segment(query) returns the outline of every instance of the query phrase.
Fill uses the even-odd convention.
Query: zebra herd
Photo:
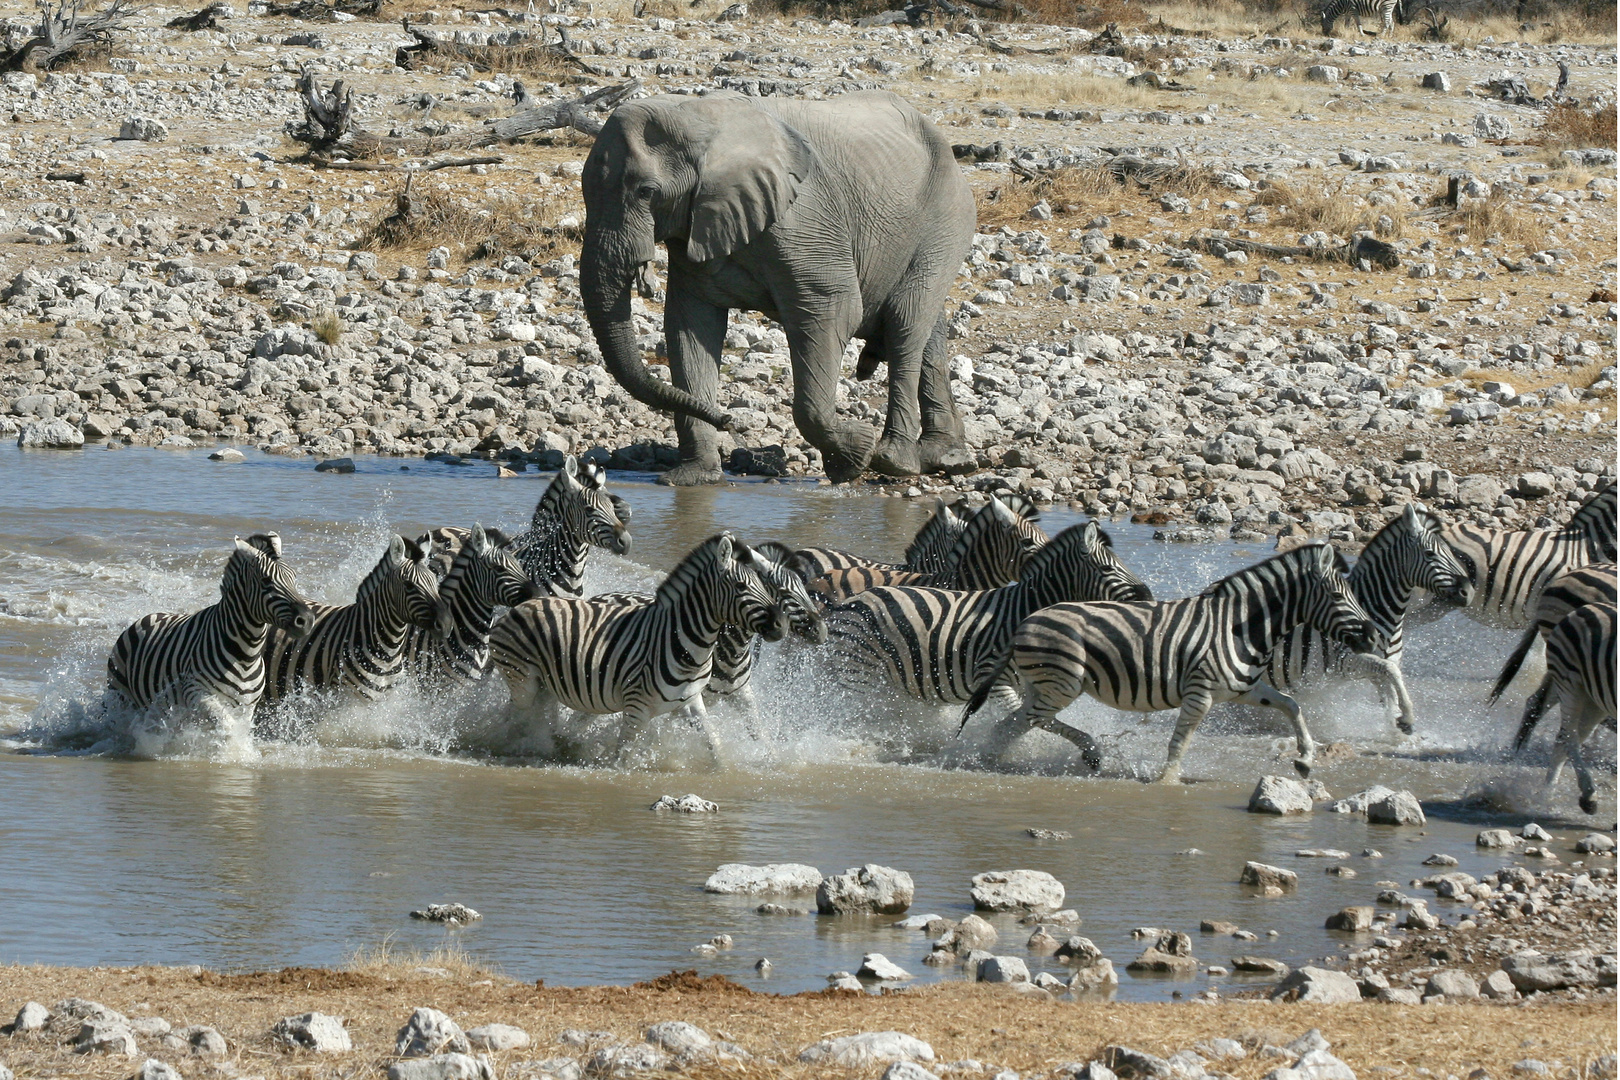
[[[630,507],[606,489],[602,470],[569,459],[540,498],[528,528],[514,537],[485,526],[435,529],[414,540],[395,535],[349,606],[314,605],[299,594],[275,533],[237,541],[222,578],[220,602],[197,613],[147,615],[122,632],[109,661],[109,694],[128,708],[221,724],[246,711],[260,735],[289,734],[277,705],[294,694],[352,693],[377,698],[405,674],[435,690],[476,683],[498,669],[510,692],[509,714],[527,751],[562,759],[579,755],[566,714],[618,717],[617,751],[627,761],[653,717],[680,712],[704,733],[717,764],[724,758],[707,709],[726,698],[754,717],[751,674],[758,645],[794,635],[810,671],[859,696],[962,708],[959,735],[973,761],[995,766],[1023,734],[1036,727],[1070,740],[1093,772],[1102,764],[1096,740],[1057,716],[1082,694],[1125,711],[1179,710],[1161,779],[1178,780],[1187,743],[1214,704],[1231,701],[1278,709],[1291,721],[1301,774],[1314,764],[1315,745],[1293,691],[1324,680],[1370,679],[1393,725],[1409,735],[1418,720],[1401,669],[1405,624],[1459,608],[1485,625],[1527,627],[1491,697],[1496,700],[1537,645],[1545,641],[1548,674],[1528,704],[1514,746],[1520,750],[1553,701],[1564,712],[1548,783],[1573,759],[1588,813],[1595,789],[1580,744],[1599,722],[1614,719],[1615,487],[1598,490],[1561,528],[1518,530],[1451,527],[1421,505],[1409,504],[1370,539],[1353,568],[1328,544],[1306,543],[1216,581],[1194,597],[1161,601],[1120,561],[1104,528],[1091,520],[1047,537],[1034,504],[1015,492],[992,495],[978,509],[940,503],[895,565],[832,549],[744,543],[727,531],[709,538],[682,558],[651,594],[582,595],[590,548],[628,553]],[[966,736],[971,720],[992,699],[1002,706],[987,730]]]

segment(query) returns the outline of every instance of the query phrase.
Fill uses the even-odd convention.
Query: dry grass
[[[310,328],[319,340],[328,345],[337,345],[343,335],[343,323],[336,310],[330,306],[323,306],[311,320]]]
[[[1272,218],[1272,224],[1293,231],[1308,232],[1320,230],[1341,237],[1349,237],[1360,231],[1371,231],[1383,239],[1398,238],[1403,234],[1411,207],[1409,202],[1397,193],[1393,204],[1375,205],[1357,201],[1344,184],[1335,187],[1298,187],[1283,181],[1274,181],[1257,193],[1254,201],[1260,205],[1278,208],[1279,213]]]
[[[565,253],[577,253],[582,228],[558,224],[560,218],[571,213],[582,222],[584,212],[578,201],[540,193],[521,199],[510,196],[482,197],[474,193],[435,189],[399,195],[394,210],[379,214],[362,232],[359,247],[368,250],[387,250],[402,253],[422,253],[441,246],[450,248],[454,258],[469,262],[514,254],[530,262],[553,258]]]
[[[1533,252],[1543,250],[1549,246],[1548,221],[1528,211],[1517,211],[1507,197],[1494,190],[1488,199],[1469,201],[1445,219],[1444,229],[1457,238],[1465,236],[1473,243],[1491,243],[1508,252]],[[1443,202],[1445,196],[1442,192],[1432,201]]]
[[[385,939],[381,944],[357,949],[343,966],[343,971],[383,980],[420,977],[424,969],[429,969],[430,977],[449,978],[464,981],[491,979],[509,983],[513,981],[495,969],[471,957],[454,942],[425,953],[415,949],[401,947],[391,939]]]
[[[1515,372],[1492,368],[1471,370],[1462,375],[1461,379],[1478,389],[1487,381],[1497,381],[1509,384],[1521,393],[1533,392],[1566,382],[1576,390],[1586,389],[1598,380],[1604,368],[1613,364],[1612,358],[1598,358],[1577,367],[1553,367],[1537,372]],[[1594,404],[1580,403],[1572,408],[1593,408]]]
[[[821,1039],[859,1031],[900,1030],[930,1043],[940,1061],[973,1058],[1030,1075],[1046,1075],[1059,1063],[1096,1058],[1107,1044],[1124,1044],[1163,1056],[1212,1037],[1232,1037],[1257,1050],[1317,1026],[1358,1075],[1381,1065],[1406,1078],[1423,1068],[1438,1076],[1465,1076],[1478,1067],[1500,1077],[1526,1056],[1560,1061],[1585,1076],[1585,1065],[1616,1047],[1613,999],[1538,1008],[1506,1008],[1472,1005],[1436,1007],[1275,1005],[1236,1001],[1214,1006],[1033,1002],[987,987],[957,983],[880,997],[825,993],[785,997],[754,993],[724,979],[664,978],[635,987],[540,988],[441,965],[450,977],[412,972],[394,964],[371,970],[332,971],[301,969],[255,975],[192,975],[177,969],[110,969],[0,968],[0,997],[10,1010],[30,999],[50,1004],[77,994],[126,1013],[218,1028],[231,1046],[225,1065],[274,1080],[376,1076],[391,1060],[394,1035],[416,1006],[444,1009],[465,1028],[496,1021],[525,1028],[537,1044],[494,1056],[497,1076],[517,1061],[585,1052],[553,1042],[564,1028],[605,1032],[635,1042],[652,1022],[682,1019],[740,1043],[756,1055],[749,1061],[685,1068],[682,1075],[746,1080],[769,1077],[814,1078],[846,1074],[796,1062],[799,1050]],[[22,1076],[67,1075],[95,1080],[124,1080],[132,1070],[128,1059],[76,1057],[58,1037],[23,1036],[8,1041],[6,1062]],[[324,1056],[289,1051],[272,1043],[267,1031],[278,1018],[313,1010],[343,1016],[355,1047],[352,1053]],[[1254,1054],[1219,1066],[1241,1080],[1256,1080],[1279,1063]],[[198,1065],[143,1039],[142,1051],[200,1073]]]
[[[1164,93],[1144,86],[1129,86],[1125,79],[1082,74],[1034,72],[1017,72],[995,75],[973,85],[972,99],[987,99],[1015,104],[1032,104],[1046,107],[1095,108],[1099,107],[1157,109],[1169,104]]]
[[[1616,104],[1612,102],[1587,109],[1567,103],[1556,103],[1547,110],[1538,140],[1541,145],[1554,149],[1594,147],[1616,149]]]

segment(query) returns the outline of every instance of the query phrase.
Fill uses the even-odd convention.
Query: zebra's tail
[[[995,656],[987,671],[987,675],[975,689],[963,712],[957,735],[959,737],[970,719],[982,708],[1011,664],[1012,648],[1010,644]]]
[[[1517,675],[1523,663],[1539,636],[1539,629],[1533,624],[1524,634],[1505,664],[1488,696],[1488,702],[1492,704],[1497,703],[1509,685]]]

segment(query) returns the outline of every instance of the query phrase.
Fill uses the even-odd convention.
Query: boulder
[[[273,1025],[271,1031],[272,1037],[291,1046],[310,1050],[319,1053],[335,1053],[351,1051],[352,1045],[342,1018],[317,1012],[312,1012],[293,1017],[284,1018]]]
[[[752,895],[771,893],[810,892],[818,890],[823,876],[817,868],[801,864],[768,864],[761,866],[733,863],[721,865],[705,882],[704,890],[710,893]]]
[[[1521,838],[1514,835],[1510,830],[1504,828],[1484,829],[1476,836],[1476,847],[1491,849],[1511,849],[1521,843]]]
[[[401,1057],[427,1057],[440,1054],[452,1053],[465,1055],[470,1053],[471,1046],[466,1035],[455,1021],[443,1012],[427,1007],[418,1007],[397,1034],[395,1053]]]
[[[1327,918],[1325,925],[1327,929],[1351,932],[1361,932],[1371,929],[1375,908],[1369,905],[1358,905],[1344,908]]]
[[[936,1055],[930,1045],[918,1039],[897,1031],[861,1033],[824,1040],[805,1048],[798,1056],[799,1061],[849,1069],[864,1069],[897,1061],[933,1061]]]
[[[147,142],[164,141],[168,136],[168,129],[162,121],[147,117],[130,116],[121,123],[118,139]]]
[[[980,982],[1001,983],[1026,983],[1030,981],[1030,975],[1025,961],[1021,958],[1008,956],[993,956],[980,962],[976,970],[976,980]]]
[[[706,1031],[690,1023],[679,1021],[667,1021],[651,1025],[644,1034],[646,1043],[659,1047],[683,1061],[701,1059],[713,1055],[715,1048],[714,1040]]]
[[[1267,1075],[1274,1080],[1357,1080],[1356,1075],[1347,1064],[1333,1055],[1325,1048],[1309,1050],[1299,1057],[1291,1068],[1274,1070]]]
[[[914,978],[911,974],[892,962],[883,954],[873,952],[864,955],[862,964],[856,973],[857,977],[882,981],[902,981]]]
[[[1479,991],[1482,996],[1497,1000],[1513,1000],[1518,998],[1519,994],[1508,973],[1500,969],[1490,973],[1480,984]]]
[[[13,1025],[12,1034],[25,1034],[42,1030],[51,1018],[50,1011],[38,1002],[29,1001],[17,1012]]]
[[[1575,849],[1579,854],[1613,854],[1616,849],[1616,842],[1614,838],[1601,833],[1594,832],[1586,835],[1576,842]]]
[[[491,1023],[467,1030],[465,1034],[468,1042],[473,1049],[494,1052],[525,1048],[531,1046],[531,1038],[527,1032],[521,1028],[499,1023]]]
[[[1071,990],[1084,990],[1098,987],[1116,985],[1119,980],[1111,960],[1100,956],[1089,963],[1077,965],[1068,985]]]
[[[1422,1004],[1421,997],[1417,991],[1402,987],[1387,987],[1379,990],[1376,995],[1376,1000],[1385,1003],[1416,1006]]]
[[[660,797],[649,809],[661,812],[694,813],[715,813],[719,811],[718,805],[695,794],[690,793],[679,798],[667,794]]]
[[[1480,987],[1473,977],[1466,972],[1453,969],[1443,969],[1433,973],[1427,980],[1423,996],[1456,999],[1472,999],[1480,996]]]
[[[1532,951],[1526,951],[1504,958],[1500,963],[1501,970],[1506,972],[1514,988],[1521,993],[1596,986],[1600,983],[1598,966],[1592,954],[1583,950],[1562,955],[1548,956]]]
[[[1451,88],[1451,82],[1448,74],[1444,72],[1429,72],[1422,77],[1422,88],[1434,90],[1444,93],[1449,92]]]
[[[971,897],[977,909],[993,911],[1036,911],[1055,910],[1061,907],[1065,896],[1065,888],[1052,875],[1040,871],[1021,869],[1009,871],[994,871],[975,875],[972,879]]]
[[[1233,969],[1238,971],[1266,973],[1282,977],[1287,976],[1291,970],[1287,964],[1277,959],[1248,955],[1233,957],[1232,962]]]
[[[245,453],[233,447],[227,447],[213,452],[208,455],[209,460],[224,463],[239,463],[245,460]]]
[[[1271,995],[1272,1000],[1334,1004],[1356,1002],[1361,1000],[1360,988],[1352,977],[1342,972],[1307,965],[1292,972],[1280,982]]]
[[[495,1072],[489,1059],[484,1057],[475,1058],[464,1053],[455,1052],[437,1055],[432,1057],[402,1060],[391,1064],[386,1071],[387,1080],[495,1080]]]
[[[315,466],[315,471],[322,473],[352,474],[357,470],[352,457],[342,457],[319,461]]]
[[[1245,865],[1240,877],[1240,883],[1258,888],[1263,896],[1279,896],[1286,892],[1296,890],[1298,883],[1298,875],[1292,871],[1250,860]]]
[[[1368,802],[1366,811],[1369,823],[1374,823],[1401,826],[1425,824],[1426,819],[1418,799],[1411,792],[1402,790],[1393,792]]]
[[[908,909],[914,896],[914,885],[910,874],[874,864],[867,864],[861,867],[848,869],[842,874],[827,877],[820,882],[816,895],[817,908],[823,915],[853,912],[871,912],[883,914],[899,914]]]
[[[94,1053],[135,1057],[138,1051],[136,1037],[129,1025],[121,1020],[92,1019],[82,1023],[74,1041],[74,1051],[83,1054]]]
[[[890,1064],[882,1074],[879,1080],[941,1080],[936,1074],[912,1061],[897,1061]]]
[[[1305,785],[1298,780],[1276,775],[1266,775],[1260,779],[1248,802],[1248,812],[1284,815],[1311,813],[1313,801]]]
[[[27,423],[20,426],[17,445],[23,448],[48,449],[78,449],[84,445],[84,436],[81,430],[65,420],[55,419]]]
[[[159,1060],[148,1058],[140,1067],[130,1080],[183,1080],[182,1074],[173,1066]],[[0,1080],[12,1080],[12,1074],[0,1065]]]
[[[1395,793],[1393,790],[1378,784],[1371,788],[1336,801],[1329,806],[1329,811],[1335,813],[1366,814],[1369,804],[1373,801]]]
[[[596,1050],[586,1062],[585,1073],[593,1076],[626,1077],[645,1072],[666,1070],[670,1063],[670,1055],[661,1049],[650,1044],[636,1044],[616,1043]]]
[[[1195,974],[1200,966],[1200,961],[1189,955],[1181,955],[1164,950],[1156,946],[1150,946],[1136,959],[1127,964],[1126,970],[1135,973],[1151,973],[1185,975]]]

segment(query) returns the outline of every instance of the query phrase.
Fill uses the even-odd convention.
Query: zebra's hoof
[[[1082,751],[1082,760],[1092,774],[1096,774],[1100,769],[1102,762],[1101,754],[1095,750]]]
[[[1405,736],[1410,736],[1414,734],[1415,730],[1414,726],[1411,722],[1404,719],[1397,720],[1397,727],[1401,734]]]
[[[1303,758],[1294,760],[1293,764],[1297,772],[1303,777],[1309,777],[1312,766],[1312,761]]]
[[[1579,804],[1582,811],[1589,815],[1595,815],[1597,811],[1597,800],[1593,797],[1584,795],[1579,799]]]

